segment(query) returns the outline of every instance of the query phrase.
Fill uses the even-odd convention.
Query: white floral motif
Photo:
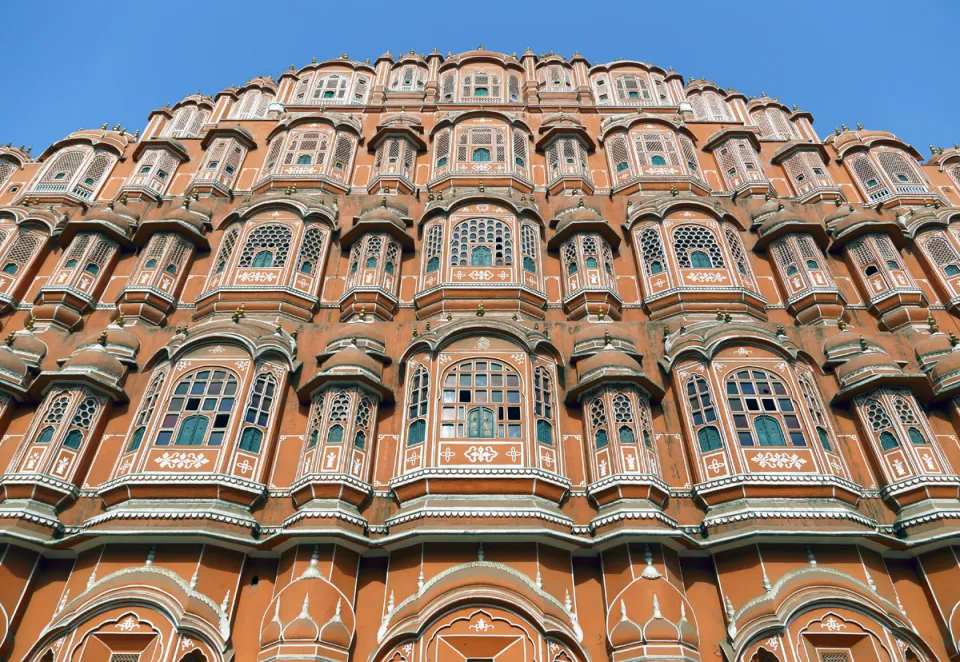
[[[468,276],[472,279],[475,280],[487,281],[495,277],[494,273],[488,270],[476,270],[469,272]]]
[[[127,618],[120,622],[118,626],[120,630],[126,631],[130,631],[136,628],[140,628],[139,624],[135,618],[129,615]]]
[[[412,654],[413,648],[413,644],[409,643],[403,646],[403,648],[404,654],[408,656]]]
[[[192,469],[197,469],[209,463],[209,459],[201,454],[190,452],[191,453],[175,452],[165,452],[154,460],[161,468]]]
[[[715,473],[719,473],[726,468],[724,463],[720,461],[715,457],[707,467],[708,468]]]
[[[780,643],[778,639],[774,636],[769,638],[764,642],[766,646],[775,652],[778,650]]]
[[[275,281],[278,275],[271,273],[264,273],[243,273],[239,275],[237,279],[242,282],[267,282],[271,283]]]
[[[541,456],[541,463],[548,468],[550,468],[553,466],[554,462],[552,455],[548,453],[542,453]]]
[[[452,356],[449,354],[441,354],[439,358],[439,361],[442,366],[451,360],[452,360]]]
[[[840,630],[846,628],[846,625],[838,620],[834,617],[830,615],[823,623],[824,627],[831,631],[835,632]]]
[[[132,458],[128,458],[125,462],[122,463],[119,469],[119,473],[123,474],[127,473],[131,468],[133,463],[132,462]]]
[[[219,354],[223,353],[225,350],[224,346],[218,345],[211,350],[211,352],[215,354]]]
[[[181,642],[180,647],[182,650],[186,650],[189,648],[193,647],[195,642],[191,639],[184,637]]]
[[[608,465],[606,460],[601,460],[599,464],[599,469],[601,477],[605,477],[608,472]]]
[[[352,470],[353,475],[359,476],[362,464],[359,459],[354,459]]]
[[[477,340],[475,347],[476,349],[485,350],[489,349],[490,345],[490,341],[487,337],[482,337]]]
[[[516,462],[523,454],[515,447],[511,447],[509,451],[505,454],[512,460],[510,461]]]
[[[518,353],[510,354],[510,358],[514,360],[518,364],[524,364],[526,358],[524,354]]]
[[[481,616],[478,620],[474,625],[469,626],[469,629],[472,629],[478,632],[486,632],[495,628],[491,623],[489,623]]]
[[[628,470],[632,472],[636,470],[636,459],[634,455],[629,453],[624,455]]]
[[[900,460],[897,459],[892,462],[892,465],[899,476],[905,475],[905,470],[904,466]]]
[[[444,459],[444,461],[449,462],[457,454],[448,447],[439,453],[440,457]]]
[[[701,283],[715,283],[727,281],[727,275],[720,273],[689,273],[686,278],[692,282]]]
[[[419,451],[413,451],[412,453],[408,454],[405,463],[407,464],[414,465],[418,463],[420,459],[420,455]]]
[[[772,467],[783,469],[799,469],[808,461],[795,454],[783,453],[779,452],[775,453],[769,451],[764,453],[759,453],[753,456],[750,460],[756,463],[762,468]]]
[[[70,458],[66,457],[61,457],[58,461],[55,468],[54,472],[59,475],[63,476],[70,463]]]
[[[246,458],[245,458],[242,463],[237,463],[235,467],[242,475],[245,475],[253,469],[253,464],[252,466]]]
[[[492,446],[471,446],[464,454],[467,459],[473,463],[481,462],[482,463],[490,463],[499,455]]]
[[[25,466],[26,469],[32,471],[36,466],[42,456],[42,452],[35,449],[28,457]]]

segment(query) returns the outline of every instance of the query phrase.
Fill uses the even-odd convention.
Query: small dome
[[[352,341],[356,339],[358,343],[362,340],[368,340],[378,345],[386,347],[386,339],[384,335],[377,325],[369,324],[344,324],[338,326],[330,336],[327,342],[328,350],[332,344],[343,340]]]
[[[389,207],[381,205],[362,213],[358,218],[358,222],[371,221],[383,221],[391,223],[397,226],[400,230],[405,230],[405,225],[399,213]]]
[[[574,335],[573,344],[573,355],[570,357],[574,360],[584,359],[606,349],[619,350],[640,360],[643,356],[638,353],[634,342],[626,331],[621,325],[610,323],[608,324],[591,324],[584,327]]]
[[[632,581],[630,585],[619,594],[607,614],[607,629],[610,642],[615,649],[636,645],[679,644],[697,650],[699,639],[692,606],[678,589],[663,577],[654,566],[648,565],[641,576]]]
[[[322,372],[326,373],[335,372],[342,372],[346,373],[355,372],[359,369],[372,374],[379,380],[382,375],[382,365],[363,351],[355,347],[349,347],[339,351],[326,361],[322,368]]]
[[[355,615],[348,601],[332,584],[320,577],[302,577],[287,585],[276,595],[268,608],[260,634],[260,645],[266,646],[282,639],[283,643],[319,643],[345,651],[351,646],[355,624]]]
[[[113,203],[113,211],[121,216],[128,218],[134,223],[140,222],[141,214],[139,210],[127,205],[125,202],[125,198],[121,198],[121,200]]]
[[[827,366],[835,366],[858,354],[863,352],[861,343],[862,334],[845,328],[839,333],[832,335],[824,342],[822,350],[825,357]],[[879,349],[879,346],[864,337],[864,342],[871,348]]]
[[[951,377],[955,377],[957,373],[960,373],[960,351],[952,351],[938,360],[930,372],[930,379],[935,385],[944,382]]]
[[[135,335],[123,328],[122,319],[118,318],[118,323],[111,324],[95,337],[87,339],[79,345],[78,349],[103,348],[121,361],[129,363],[134,362],[141,346],[140,340]]]
[[[573,223],[582,223],[586,222],[595,223],[606,223],[606,220],[601,217],[597,212],[587,207],[577,208],[573,211],[566,213],[556,226],[556,231],[559,232]]]
[[[98,349],[81,349],[73,353],[62,366],[61,372],[94,372],[118,382],[124,375],[125,369],[118,359],[101,347]]]
[[[111,206],[94,211],[86,218],[80,219],[76,219],[76,222],[84,223],[87,222],[101,222],[110,224],[116,227],[123,235],[129,235],[132,227],[137,223],[133,219],[118,213],[111,208]]]
[[[23,330],[13,334],[13,342],[10,347],[16,353],[29,361],[39,364],[40,360],[45,357],[48,351],[47,345],[29,330]]]
[[[750,214],[752,219],[755,221],[770,214],[783,210],[783,204],[779,200],[771,199],[767,199],[764,203],[751,210]]]
[[[824,216],[824,222],[829,226],[846,217],[855,211],[854,207],[851,205],[838,205],[835,210],[828,213]]]
[[[937,361],[939,357],[952,352],[954,348],[950,336],[941,332],[937,332],[922,340],[915,345],[915,354],[921,368],[926,368]]]
[[[0,349],[0,379],[6,378],[7,380],[22,383],[28,374],[28,367],[24,360],[20,357],[8,346],[2,346]]]
[[[881,351],[870,351],[868,352],[861,352],[836,369],[836,375],[842,387],[846,387],[854,383],[879,375],[902,375],[902,369],[885,353]]]
[[[637,361],[626,354],[612,349],[605,349],[581,362],[577,367],[578,375],[582,381],[587,375],[598,372],[619,372],[642,373],[643,369]]]

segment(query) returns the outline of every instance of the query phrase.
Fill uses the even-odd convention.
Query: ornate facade
[[[476,52],[322,61],[156,109],[142,131],[103,127],[77,131],[38,154],[0,147],[0,560],[0,658],[33,662],[361,662],[698,662],[897,662],[960,659],[960,329],[960,149],[933,148],[928,160],[890,132],[842,127],[821,140],[808,112],[633,60],[594,65],[581,57]]]

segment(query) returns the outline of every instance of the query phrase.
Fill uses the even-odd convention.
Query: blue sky
[[[260,74],[277,76],[289,67],[348,53],[353,60],[374,59],[383,52],[464,51],[482,43],[486,49],[518,53],[528,46],[538,53],[552,50],[567,56],[578,50],[594,63],[621,57],[645,61],[735,88],[749,96],[763,92],[813,113],[822,138],[841,123],[890,130],[928,155],[927,145],[960,142],[955,41],[960,22],[960,1],[852,2],[809,0],[802,2],[571,2],[431,1],[395,2],[287,2],[283,0],[216,2],[168,0],[160,3],[59,0],[55,3],[0,1],[0,25],[4,25],[3,60],[0,69],[0,143],[34,145],[34,155],[71,131],[108,123],[143,129],[149,111],[198,90],[210,94]]]

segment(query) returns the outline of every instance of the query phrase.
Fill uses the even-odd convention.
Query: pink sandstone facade
[[[80,129],[42,151],[0,147],[0,582],[0,659],[34,662],[626,662],[635,661],[855,662],[960,660],[960,350],[960,149],[933,148],[929,159],[888,131],[841,127],[821,140],[809,112],[633,60],[594,65],[582,58],[479,50],[316,62],[207,96],[197,93],[151,113],[144,130]]]

